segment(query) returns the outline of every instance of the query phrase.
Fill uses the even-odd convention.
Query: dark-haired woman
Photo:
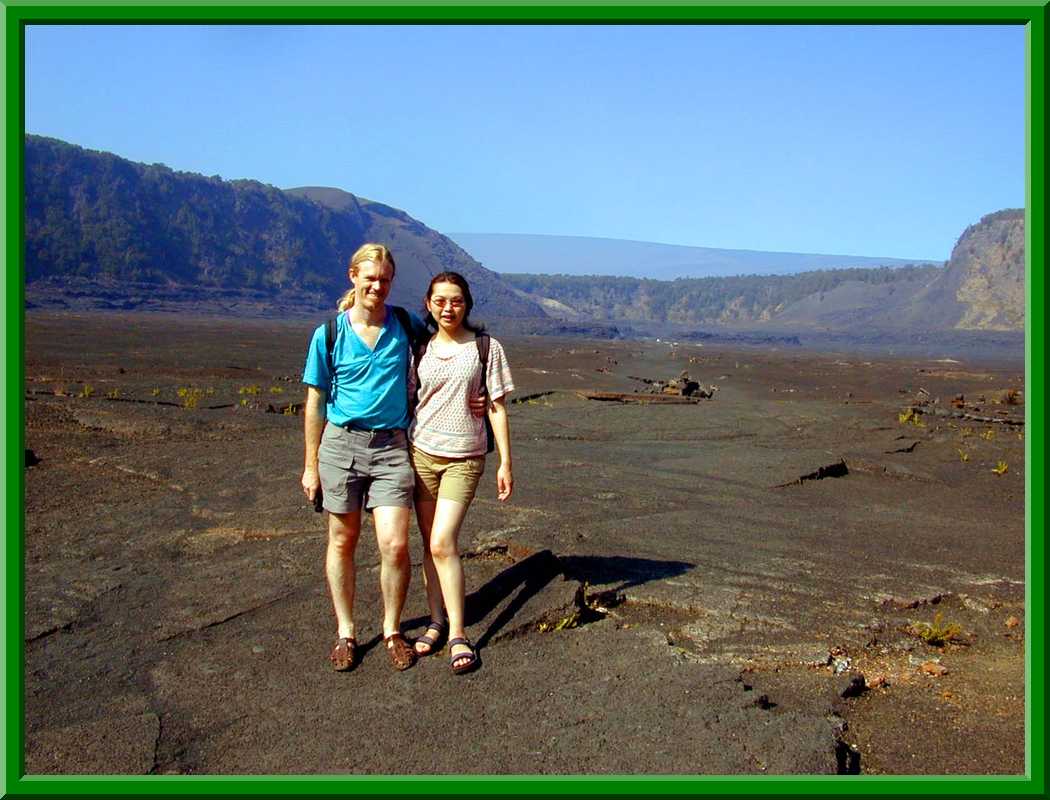
[[[409,434],[412,462],[416,474],[415,509],[424,544],[424,571],[431,621],[425,634],[416,640],[415,649],[419,656],[435,653],[447,635],[452,672],[460,674],[478,667],[478,658],[464,631],[465,587],[458,542],[461,525],[484,469],[487,440],[483,420],[471,414],[467,399],[479,395],[482,383],[482,365],[475,339],[480,330],[468,322],[473,301],[467,281],[456,272],[443,272],[432,278],[424,303],[428,326],[437,329],[417,358],[418,402]],[[485,379],[489,400],[488,413],[500,462],[496,478],[498,500],[507,501],[513,490],[510,438],[504,398],[514,387],[502,345],[490,337]]]

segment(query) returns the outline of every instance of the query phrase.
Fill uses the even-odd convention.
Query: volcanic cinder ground
[[[326,660],[336,631],[323,575],[324,523],[301,496],[302,417],[282,410],[303,398],[299,379],[312,321],[229,320],[170,314],[30,314],[26,322],[25,475],[25,760],[27,773],[671,773],[686,774],[861,773],[1024,773],[1025,426],[1023,354],[1012,362],[983,363],[963,357],[917,360],[779,350],[521,337],[504,339],[517,386],[510,412],[516,488],[510,503],[497,502],[493,458],[463,530],[470,637],[479,644],[483,668],[467,677],[450,674],[446,652],[396,674],[381,649],[376,546],[369,527],[358,550],[358,631],[367,653],[356,671],[335,674]],[[694,406],[586,401],[576,390],[632,392],[685,371],[716,393]],[[412,528],[414,574],[404,626],[417,635],[425,623],[418,533]],[[922,639],[923,623],[947,637],[939,646]]]

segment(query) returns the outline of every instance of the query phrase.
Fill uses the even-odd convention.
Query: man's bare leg
[[[407,595],[411,571],[408,544],[408,530],[410,511],[408,507],[384,506],[373,509],[373,515],[381,561],[380,579],[384,608],[383,636],[387,637],[400,631],[401,616]]]
[[[337,638],[353,638],[355,634],[353,615],[356,581],[355,553],[360,531],[361,516],[359,511],[343,514],[329,513],[327,546],[325,568],[338,628]]]

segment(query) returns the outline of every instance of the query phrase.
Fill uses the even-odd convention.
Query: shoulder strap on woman
[[[475,340],[482,368],[482,388],[487,390],[486,378],[488,357],[490,345],[490,337],[487,333],[479,332],[475,336]]]

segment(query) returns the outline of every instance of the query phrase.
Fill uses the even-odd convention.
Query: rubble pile
[[[629,375],[633,379],[643,382],[646,386],[645,393],[710,399],[718,389],[716,385],[704,386],[697,381],[691,378],[687,371],[683,370],[678,376],[667,381],[657,380]]]

